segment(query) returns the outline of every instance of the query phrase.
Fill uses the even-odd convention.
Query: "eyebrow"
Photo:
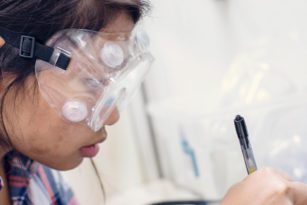
[[[127,1],[123,1],[117,0],[117,1],[110,2],[110,4],[108,5],[117,10],[125,11],[132,19],[134,23],[137,23],[141,18],[143,16],[151,9],[151,5],[150,5],[149,1],[145,0],[132,0],[128,2]]]

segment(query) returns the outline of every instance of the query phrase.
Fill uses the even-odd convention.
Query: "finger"
[[[291,197],[294,205],[303,205],[307,204],[307,185],[303,183],[299,182],[290,182],[289,197]]]
[[[268,167],[264,167],[266,168],[259,169],[263,172],[268,174],[269,175],[273,174],[279,176],[284,179],[288,181],[293,181],[294,179],[287,173],[281,170],[276,169]]]
[[[291,176],[287,173],[281,170],[274,170],[275,174],[276,173],[285,179],[289,181],[294,181],[293,177]]]
[[[266,168],[262,168],[255,172],[251,174],[251,176],[255,175],[270,176],[276,176],[288,181],[293,181],[293,179],[290,175],[283,171],[271,168],[272,167],[264,167]]]

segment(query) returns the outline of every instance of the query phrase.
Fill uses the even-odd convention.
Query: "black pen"
[[[257,167],[256,162],[254,157],[252,148],[250,142],[248,138],[248,133],[244,119],[244,118],[239,115],[237,115],[234,121],[235,126],[238,137],[240,142],[241,148],[243,154],[244,160],[248,174],[250,174],[257,170]]]

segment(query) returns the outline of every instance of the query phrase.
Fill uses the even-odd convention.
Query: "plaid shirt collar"
[[[5,157],[5,168],[7,175],[7,181],[12,201],[15,202],[18,198],[18,201],[23,200],[27,197],[27,190],[29,186],[30,179],[32,174],[36,173],[38,168],[39,164],[35,162],[29,158],[17,152],[13,151],[10,151]]]
[[[7,181],[10,193],[11,201],[13,205],[79,205],[72,191],[63,180],[60,173],[32,160],[25,156],[17,152],[13,151],[5,155],[5,170],[7,174]]]

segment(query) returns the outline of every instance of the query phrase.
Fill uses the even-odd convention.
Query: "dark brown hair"
[[[141,0],[128,0],[124,1],[112,0],[4,0],[0,1],[0,26],[12,31],[34,36],[39,43],[43,44],[54,34],[62,29],[73,28],[78,28],[94,30],[99,30],[107,25],[121,12],[127,12],[134,22],[136,23],[149,8],[148,2]],[[25,59],[18,56],[18,49],[6,44],[0,48],[0,74],[2,78],[4,73],[12,74],[16,77],[10,84],[1,90],[0,109],[1,130],[0,137],[0,148],[11,145],[8,134],[3,121],[4,101],[6,95],[11,88],[22,89],[25,81],[29,76],[34,75],[34,69],[35,59]]]

